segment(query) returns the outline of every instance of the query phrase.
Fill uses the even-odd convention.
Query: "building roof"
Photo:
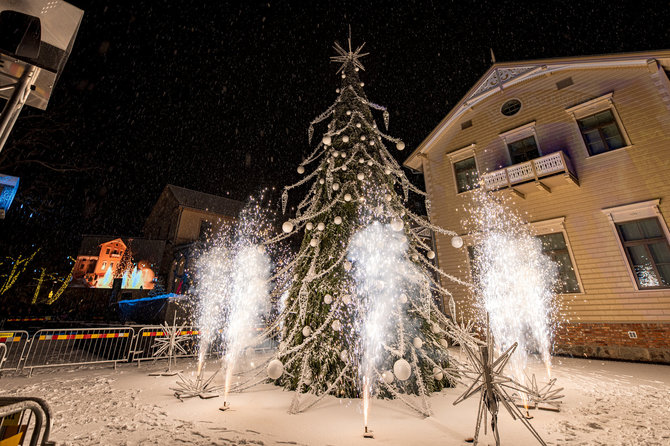
[[[459,119],[462,115],[476,104],[514,84],[551,73],[566,70],[614,67],[647,67],[652,74],[659,70],[670,71],[670,50],[660,50],[656,51],[639,52],[559,58],[494,63],[438,125],[410,155],[403,164],[418,171],[422,169],[421,156],[430,151],[439,137]]]
[[[243,202],[226,198],[211,194],[197,191],[169,184],[165,188],[170,191],[180,206],[192,208],[206,211],[227,216],[237,216],[244,206]]]
[[[121,237],[114,235],[83,235],[81,244],[79,249],[78,256],[98,256],[100,252],[100,245],[117,239],[121,239],[125,245],[131,247],[134,261],[146,260],[151,264],[160,264],[165,247],[166,241],[162,240],[152,240],[135,237]]]

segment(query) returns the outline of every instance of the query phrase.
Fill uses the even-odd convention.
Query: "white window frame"
[[[569,293],[557,293],[558,296],[568,296],[581,295],[585,294],[584,288],[571,245],[565,226],[565,217],[559,217],[557,218],[528,223],[527,224],[532,235],[536,236],[548,234],[557,232],[561,232],[563,235],[580,291]],[[464,240],[465,254],[472,282],[472,260],[469,255],[467,247],[475,245],[481,235],[478,233],[470,233],[459,236]]]
[[[528,223],[532,233],[537,236],[560,232],[563,236],[569,256],[578,284],[579,290],[578,292],[563,293],[557,293],[557,295],[565,296],[566,295],[579,295],[585,293],[583,285],[567,232],[565,228],[565,216],[552,219]]]
[[[458,188],[458,184],[455,171],[455,163],[462,161],[469,158],[474,158],[476,168],[478,177],[481,176],[479,168],[475,151],[476,145],[473,143],[459,149],[453,151],[447,154],[450,160],[452,177],[454,185],[454,188],[456,195],[459,195],[467,193],[472,191],[465,191],[459,192]]]
[[[539,156],[543,156],[543,153],[540,144],[536,129],[536,120],[523,125],[499,134],[499,136],[502,140],[504,144],[508,162],[508,166],[513,164],[509,148],[509,144],[531,136],[535,138],[536,145],[538,149]]]
[[[602,209],[602,211],[606,216],[613,232],[619,248],[622,260],[632,282],[635,291],[650,293],[657,292],[668,292],[668,288],[640,288],[638,284],[627,255],[622,241],[616,228],[616,224],[648,218],[657,218],[668,243],[670,243],[670,233],[665,219],[661,213],[659,208],[660,198],[651,200]]]
[[[623,123],[613,100],[613,91],[606,94],[576,105],[568,108],[564,111],[571,115],[578,137],[586,159],[603,155],[632,147],[633,145]],[[610,150],[594,155],[590,154],[585,142],[584,137],[577,121],[585,117],[601,112],[606,110],[610,110],[614,117],[626,145],[618,149]]]

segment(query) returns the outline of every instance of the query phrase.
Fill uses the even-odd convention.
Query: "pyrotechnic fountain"
[[[360,337],[359,346],[360,367],[359,371],[362,387],[365,436],[371,438],[372,434],[368,429],[368,419],[371,395],[376,391],[375,386],[381,376],[378,371],[384,347],[390,340],[390,331],[395,324],[394,315],[398,313],[398,303],[410,284],[417,281],[415,268],[407,258],[408,242],[404,234],[395,230],[389,225],[383,225],[378,222],[374,222],[355,234],[351,241],[347,257],[355,265],[354,276],[357,296],[356,327]]]
[[[199,299],[198,318],[197,322],[200,333],[198,363],[195,381],[190,381],[181,376],[180,386],[193,387],[189,392],[202,397],[202,386],[211,385],[212,379],[204,380],[205,359],[212,346],[219,341],[225,353],[222,365],[225,369],[223,410],[229,409],[228,394],[231,388],[233,372],[241,353],[252,344],[255,335],[254,330],[262,322],[261,317],[268,313],[270,308],[270,279],[271,265],[270,258],[262,244],[262,237],[268,233],[269,226],[257,201],[252,199],[251,203],[243,210],[234,226],[226,228],[211,241],[211,246],[201,252],[196,261],[196,275],[198,279],[195,292]],[[210,387],[208,394],[215,390]],[[220,390],[222,386],[216,386],[216,390]]]
[[[479,192],[474,194],[475,204],[469,209],[475,233],[473,269],[483,315],[489,315],[490,329],[497,350],[502,353],[516,343],[520,346],[510,358],[510,368],[517,382],[526,386],[526,369],[529,355],[537,351],[545,365],[549,378],[551,371],[550,342],[553,307],[553,291],[557,275],[557,265],[542,252],[542,243],[532,233],[528,225],[521,216],[511,210],[501,197],[495,197],[490,194]],[[526,404],[526,396],[522,391],[521,396]]]
[[[224,364],[226,368],[224,390],[224,404],[220,409],[225,410],[229,408],[228,395],[230,388],[234,367],[242,351],[249,346],[255,334],[253,330],[261,321],[261,316],[269,311],[269,281],[271,266],[269,258],[262,246],[255,245],[245,240],[237,242],[232,258],[226,262],[229,266],[226,296],[224,302],[224,321],[223,336],[225,348]]]

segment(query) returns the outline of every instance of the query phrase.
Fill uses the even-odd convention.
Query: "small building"
[[[562,323],[554,339],[555,352],[594,357],[670,362],[670,252],[668,222],[670,215],[670,51],[652,52],[495,63],[406,160],[404,166],[423,172],[430,203],[431,222],[466,235],[463,223],[472,189],[481,187],[495,194],[510,194],[516,209],[529,217],[531,227],[548,247],[546,253],[559,262],[562,287],[558,294]],[[459,276],[470,274],[468,250],[452,248],[449,238],[437,234],[436,241],[439,264],[447,273]],[[465,287],[446,283],[463,310],[473,309],[473,297]]]
[[[112,288],[114,278],[122,278],[122,289],[134,289],[149,290],[154,288],[155,282],[155,271],[159,267],[165,247],[165,241],[136,238],[99,235],[83,235],[82,241],[73,271],[73,286],[84,286],[92,288]],[[128,264],[124,271],[119,270],[120,263],[127,253]]]
[[[162,262],[158,274],[165,278],[165,286],[167,293],[183,293],[188,285],[187,277],[189,262],[193,252],[194,244],[199,241],[204,240],[211,234],[215,234],[227,225],[232,224],[244,206],[242,202],[169,184],[163,190],[146,221],[143,231],[145,237],[151,239],[165,240],[166,244]]]

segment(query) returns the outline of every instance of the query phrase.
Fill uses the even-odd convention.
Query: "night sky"
[[[360,74],[370,101],[387,106],[391,114],[390,133],[408,143],[405,152],[393,151],[402,162],[490,66],[490,47],[500,61],[670,48],[667,2],[647,3],[600,2],[578,5],[574,1],[538,2],[529,10],[525,3],[444,1],[371,3],[366,1],[312,2],[319,5],[305,9],[300,2],[245,2],[140,0],[121,2],[70,0],[86,13],[71,55],[46,112],[24,110],[4,151],[0,153],[0,172],[22,177],[19,193],[5,220],[0,220],[0,255],[29,253],[31,245],[40,246],[54,262],[76,254],[81,233],[137,235],[154,202],[167,182],[240,200],[265,187],[280,186],[297,180],[296,166],[310,150],[307,140],[308,123],[334,101],[339,81],[335,74],[338,66],[329,62],[334,39],[345,44],[350,24],[355,45],[366,41],[365,73]],[[39,160],[62,171],[55,171],[29,160]]]

